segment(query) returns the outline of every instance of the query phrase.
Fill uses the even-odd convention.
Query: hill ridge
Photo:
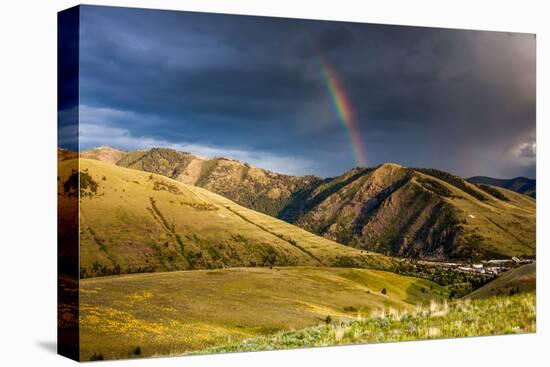
[[[201,187],[230,199],[245,207],[279,218],[334,241],[351,246],[396,256],[465,259],[471,256],[483,258],[503,256],[533,255],[535,244],[535,202],[528,197],[503,188],[470,182],[459,177],[437,169],[407,167],[394,163],[384,163],[372,168],[354,168],[336,177],[322,179],[314,176],[294,176],[278,174],[237,161],[220,158],[204,159],[187,152],[179,152],[173,149],[154,148],[147,150],[129,152],[115,164],[120,166],[163,175],[183,183]]]
[[[81,229],[80,258],[82,277],[91,277],[126,273],[251,266],[285,266],[292,265],[339,266],[387,269],[392,266],[393,260],[379,254],[353,249],[310,233],[295,226],[264,214],[243,207],[220,195],[158,175],[125,168],[95,160],[80,158],[80,225]],[[63,193],[59,200],[60,211],[69,210],[71,190],[67,191],[65,183],[75,174],[71,160],[60,163],[59,193]]]
[[[514,177],[516,178],[506,179],[494,178],[486,176],[474,176],[467,179],[469,181],[475,184],[480,185],[486,185],[495,186],[507,189],[530,196],[534,198],[536,197],[536,179],[534,179],[522,176]]]

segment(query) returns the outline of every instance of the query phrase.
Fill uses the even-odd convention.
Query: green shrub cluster
[[[423,186],[427,189],[441,196],[446,197],[451,197],[453,192],[439,182],[431,179],[421,177],[416,180]]]
[[[507,197],[498,190],[491,186],[483,184],[476,184],[477,187],[486,192],[492,196],[500,200],[507,201],[509,201],[509,198]]]
[[[441,266],[434,266],[419,264],[414,264],[407,262],[399,262],[390,270],[401,275],[416,277],[430,280],[440,285],[445,286],[449,289],[451,294],[450,298],[457,298],[463,296],[495,279],[496,275],[473,273],[468,273],[454,269],[447,269]]]

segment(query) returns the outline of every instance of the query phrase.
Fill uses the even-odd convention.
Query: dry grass
[[[285,222],[240,206],[229,200],[203,189],[183,184],[162,176],[125,168],[94,160],[80,159],[80,170],[86,172],[98,185],[96,194],[81,199],[80,212],[80,263],[83,270],[81,276],[88,277],[125,273],[220,268],[228,267],[283,266],[344,266],[388,269],[393,261],[385,256],[351,248],[312,234]],[[60,162],[60,186],[71,173],[71,161]],[[60,199],[60,205],[63,210],[64,201]]]
[[[241,343],[227,345],[206,350],[200,353],[212,353],[280,349],[349,344],[404,341],[424,339],[447,338],[526,333],[536,332],[536,297],[534,293],[522,293],[509,297],[492,297],[482,300],[470,300],[439,303],[432,303],[427,306],[419,306],[412,310],[380,310],[372,313],[369,318],[361,317],[356,320],[280,333],[274,336],[247,340]]]
[[[441,300],[448,295],[444,289],[426,280],[406,277],[382,271],[340,268],[292,267],[288,268],[248,268],[217,270],[205,270],[127,275],[81,280],[81,351],[84,360],[96,353],[110,359],[136,357],[131,353],[138,345],[142,351],[141,356],[183,354],[216,346],[239,342],[245,339],[271,335],[284,330],[298,329],[323,323],[328,316],[335,322],[371,317],[372,310],[385,309],[400,312],[413,309],[415,304],[424,303],[428,306],[431,299]],[[433,285],[433,291],[421,291]],[[384,287],[387,291],[386,296],[380,292]],[[346,338],[338,333],[338,338]]]

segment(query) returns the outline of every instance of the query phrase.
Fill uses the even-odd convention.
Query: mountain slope
[[[102,146],[88,150],[80,152],[80,157],[83,158],[94,159],[114,164],[121,160],[125,156],[129,153],[112,147],[106,146]]]
[[[536,180],[523,177],[518,177],[511,179],[497,179],[489,177],[483,176],[476,176],[474,177],[468,178],[468,181],[476,184],[497,186],[530,196],[534,198],[536,197]]]
[[[491,194],[457,177],[444,172],[428,169],[410,169],[394,164],[385,164],[373,169],[356,169],[315,188],[296,194],[294,200],[281,211],[279,217],[312,232],[341,243],[378,252],[401,256],[448,258],[484,258],[496,256],[510,256],[533,255],[535,247],[535,202],[531,198],[503,189],[495,188],[496,193]]]
[[[503,273],[495,279],[482,287],[467,295],[466,298],[476,299],[485,298],[492,296],[505,295],[509,295],[511,291],[514,292],[527,292],[536,290],[536,263],[532,263],[530,264],[521,266]]]
[[[215,158],[211,159],[199,157],[186,152],[181,152],[165,148],[155,148],[148,150],[130,152],[115,163],[120,166],[160,174],[184,183],[204,188],[228,198],[243,206],[274,216],[288,203],[293,193],[321,180],[311,176],[299,177],[280,174],[257,168],[238,161],[222,158]]]
[[[384,256],[350,248],[315,235],[282,221],[240,206],[223,197],[200,188],[178,182],[159,175],[124,168],[96,160],[80,159],[80,260],[82,277],[124,273],[247,266],[297,265],[320,266],[344,266],[386,268],[391,266],[392,261]],[[60,191],[67,197],[75,196],[78,190],[76,174],[70,161],[60,162]],[[61,211],[66,200],[60,200]]]
[[[208,159],[169,149],[155,148],[151,150],[128,152],[116,165],[160,174],[188,184],[199,186],[228,198],[243,206],[277,217],[319,235],[346,245],[398,256],[470,259],[509,256],[535,255],[535,201],[529,197],[499,187],[473,184],[461,178],[439,170],[422,168],[407,168],[394,164],[385,164],[375,168],[355,168],[338,177],[323,179],[309,176],[301,177],[286,176],[255,168],[237,161],[220,158]]]

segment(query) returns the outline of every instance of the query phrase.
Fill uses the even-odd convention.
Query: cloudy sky
[[[496,177],[535,176],[535,39],[534,35],[257,17],[83,6],[80,15],[80,118],[81,150],[101,145],[132,149],[167,146],[205,156],[225,156],[284,173],[332,176],[363,163],[373,166],[383,162],[394,162],[409,166],[436,167],[462,176],[485,175]]]

